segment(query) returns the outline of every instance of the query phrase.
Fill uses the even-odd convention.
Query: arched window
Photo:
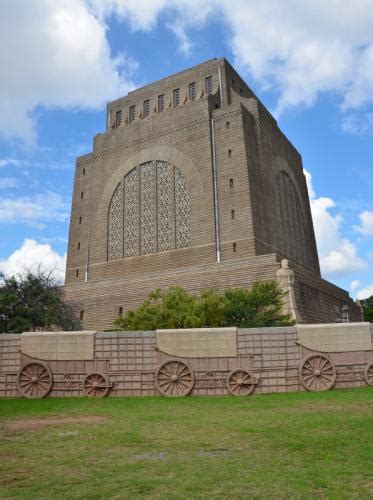
[[[284,252],[305,264],[308,264],[305,224],[307,223],[305,218],[302,216],[303,212],[295,186],[289,175],[285,171],[281,171],[278,175],[277,180],[277,187],[279,211],[280,231],[280,247]]]
[[[167,162],[161,161],[152,161],[141,164],[130,171],[118,185],[114,192],[110,203],[108,215],[108,260],[116,260],[125,257],[147,254],[188,247],[191,243],[190,216],[190,199],[186,179],[179,169]]]

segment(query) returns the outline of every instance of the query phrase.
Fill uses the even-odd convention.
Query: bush
[[[371,322],[373,323],[373,295],[365,299],[361,300],[361,304],[363,311],[363,313],[364,321]]]
[[[128,311],[124,316],[120,316],[115,322],[116,326],[124,330],[144,330],[230,326],[243,327],[284,326],[295,324],[288,315],[281,314],[282,301],[284,294],[279,288],[276,282],[257,282],[253,285],[252,290],[242,289],[228,289],[222,295],[217,293],[213,288],[202,291],[198,298],[179,287],[172,287],[166,292],[158,289],[150,293],[147,299],[136,309]]]
[[[24,331],[33,331],[47,329],[54,327],[60,327],[65,330],[70,330],[75,329],[78,325],[74,319],[72,310],[63,300],[63,294],[61,286],[55,282],[51,274],[45,274],[41,272],[35,273],[28,272],[23,276],[14,276],[6,278],[0,274],[0,332],[7,333],[20,333]]]

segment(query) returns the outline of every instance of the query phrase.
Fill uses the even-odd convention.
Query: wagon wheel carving
[[[177,359],[170,359],[161,364],[158,368],[155,374],[155,384],[160,393],[165,396],[185,396],[190,393],[194,385],[194,374],[189,365],[184,362]]]
[[[240,368],[232,371],[228,374],[226,381],[228,391],[234,396],[245,396],[250,395],[253,391],[257,382],[249,371]]]
[[[83,383],[83,389],[86,396],[93,397],[105,397],[112,386],[107,376],[99,372],[91,372],[85,376]]]
[[[366,365],[364,376],[365,376],[365,380],[368,385],[373,386],[373,363]]]
[[[336,370],[334,365],[326,356],[319,354],[314,354],[305,358],[300,365],[299,372],[301,382],[305,389],[309,391],[322,391],[331,389],[334,385],[336,380]]]
[[[51,390],[53,379],[52,373],[48,366],[39,361],[37,362],[30,362],[24,365],[18,372],[16,381],[18,390],[24,397],[37,399],[45,397]]]

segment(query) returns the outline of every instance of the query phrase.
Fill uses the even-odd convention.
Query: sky
[[[226,57],[277,119],[280,127],[301,154],[307,179],[321,267],[323,277],[348,290],[355,299],[373,295],[373,0],[307,0],[268,0],[261,2],[249,0],[84,0],[1,0],[0,30],[0,271],[9,275],[41,265],[46,269],[54,268],[56,278],[63,281],[67,244],[70,206],[76,157],[91,152],[93,135],[105,131],[106,102],[125,95],[129,91],[214,57]]]

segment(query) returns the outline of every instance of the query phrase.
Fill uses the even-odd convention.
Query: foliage
[[[0,291],[0,332],[7,333],[19,333],[25,331],[34,331],[42,329],[50,328],[54,326],[63,328],[65,330],[72,330],[76,326],[71,308],[63,302],[63,295],[62,288],[54,280],[51,274],[45,274],[40,271],[36,273],[29,272],[22,276],[14,276],[6,278],[1,274]]]
[[[124,316],[120,316],[115,322],[116,327],[126,330],[150,330],[166,328],[187,328],[232,326],[245,327],[280,326],[293,324],[289,316],[281,314],[281,309],[283,294],[276,282],[258,282],[254,284],[252,290],[242,289],[227,289],[223,295],[219,294],[213,289],[203,290],[198,298],[179,287],[171,287],[168,291],[156,290],[150,293],[147,299],[136,309],[128,311]]]
[[[373,295],[365,299],[360,301],[363,309],[364,321],[371,322],[373,323]]]
[[[279,288],[275,281],[265,282],[257,281],[251,290],[241,289],[230,289],[225,292],[225,307],[224,312],[226,325],[247,328],[277,326],[285,326],[295,324],[288,315],[283,315],[281,311],[284,294]]]

